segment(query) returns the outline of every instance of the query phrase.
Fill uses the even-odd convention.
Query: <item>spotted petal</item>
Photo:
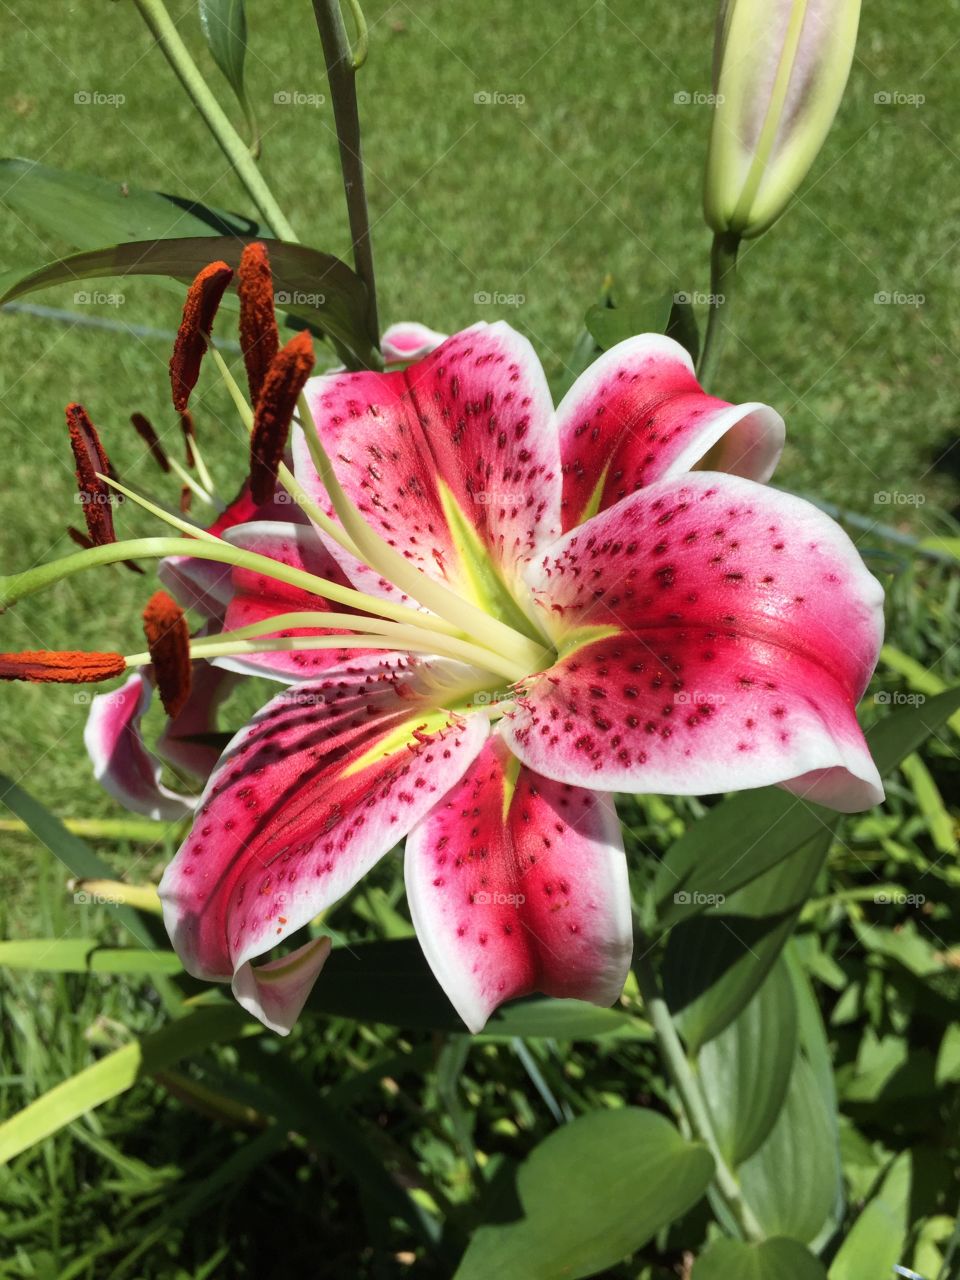
[[[882,591],[839,526],[806,502],[738,478],[706,472],[654,484],[559,539],[529,575],[561,655],[558,663],[530,682],[529,693],[504,732],[513,748],[529,767],[562,781],[614,790],[701,794],[780,783],[799,794],[844,811],[860,810],[882,799],[882,786],[855,717],[855,707],[873,670],[882,638]]]
[[[95,778],[108,793],[130,811],[157,820],[176,821],[190,814],[196,803],[196,797],[177,793],[161,782],[162,763],[146,749],[141,732],[141,721],[151,701],[152,685],[145,674],[137,672],[116,690],[93,697],[84,731],[84,743],[93,765]]]
[[[678,343],[661,335],[649,334],[626,339],[603,354],[576,381],[557,409],[563,474],[563,527],[568,530],[622,498],[658,480],[679,476],[699,465],[764,482],[772,475],[783,449],[784,421],[773,409],[759,403],[729,404],[706,394],[697,382],[689,355]]]
[[[253,1012],[269,1022],[269,1015],[242,974],[247,963],[282,941],[336,901],[417,823],[458,779],[478,753],[489,730],[485,717],[455,718],[420,693],[413,679],[353,674],[288,688],[263,708],[229,745],[203,796],[191,834],[165,872],[160,888],[167,928],[185,967],[197,977],[239,983]]]
[[[520,765],[500,737],[490,739],[468,771],[406,839],[405,874],[409,906],[423,950],[440,984],[471,1031],[480,1031],[491,1013],[504,1001],[537,991],[557,997],[576,997],[609,1007],[619,996],[628,970],[632,947],[630,893],[619,823],[611,795],[553,782]]]
[[[374,529],[421,571],[504,616],[504,595],[521,587],[521,567],[559,531],[560,463],[549,392],[543,371],[529,343],[504,323],[476,326],[451,337],[431,354],[400,373],[339,373],[311,380],[306,394],[318,431],[344,489]],[[331,546],[353,583],[372,594],[393,594],[397,590],[370,569]],[[331,511],[301,434],[294,443],[295,473],[312,498]]]

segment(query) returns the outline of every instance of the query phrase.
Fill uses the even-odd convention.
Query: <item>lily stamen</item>
[[[269,501],[275,491],[278,473],[298,399],[315,363],[311,337],[307,331],[303,331],[290,340],[274,358],[266,372],[259,390],[250,442],[250,486],[254,500],[261,504]]]
[[[37,683],[95,683],[122,674],[126,666],[123,655],[112,652],[51,651],[25,651],[16,653],[0,653],[0,680],[20,680]]]
[[[168,715],[173,719],[183,708],[189,696],[191,685],[190,646],[189,631],[184,611],[165,591],[156,591],[143,611],[143,625],[148,644],[149,659],[153,666],[160,698]]]
[[[266,246],[259,242],[253,242],[244,248],[239,265],[237,290],[240,302],[240,343],[243,354],[252,404],[256,406],[268,371],[279,349],[279,337],[275,315],[273,280]]]
[[[190,286],[184,306],[181,321],[169,367],[174,407],[180,413],[187,409],[190,395],[199,377],[201,362],[207,349],[215,316],[224,293],[233,277],[233,270],[224,262],[218,261],[210,264],[199,272]]]
[[[135,412],[130,416],[130,421],[137,433],[147,446],[154,460],[164,473],[170,473],[170,460],[160,441],[155,429],[149,419],[143,413]]]
[[[111,464],[102,446],[97,432],[84,407],[78,403],[70,403],[65,410],[71,446],[75,461],[78,487],[89,537],[93,545],[105,545],[116,541],[112,512],[112,498],[104,478],[112,472]]]

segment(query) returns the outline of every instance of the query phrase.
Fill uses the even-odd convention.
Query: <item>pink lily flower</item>
[[[226,541],[328,581],[347,582],[385,609],[414,605],[414,625],[372,621],[321,623],[329,601],[290,592],[239,565],[233,569],[227,627],[260,631],[203,651],[212,663],[241,660],[290,683],[231,742],[208,781],[191,832],[159,886],[168,930],[189,972],[205,979],[231,982],[237,998],[271,1028],[289,1031],[326,956],[315,943],[285,961],[294,979],[265,983],[251,963],[335,904],[381,858],[406,838],[405,875],[410,911],[427,960],[467,1027],[476,1032],[502,1002],[535,991],[611,1005],[621,992],[633,948],[627,872],[614,791],[706,794],[773,784],[843,811],[867,808],[884,794],[854,713],[875,664],[882,636],[882,593],[842,529],[805,501],[764,487],[782,449],[783,421],[765,405],[728,405],[701,391],[684,350],[663,336],[641,336],[618,345],[586,372],[554,413],[542,368],[528,342],[504,323],[459,332],[403,372],[334,374],[309,381],[294,446],[295,479],[315,505],[312,525],[252,522],[226,531]]]
[[[632,929],[625,855],[613,797],[617,791],[707,794],[773,784],[845,812],[869,807],[884,795],[855,715],[882,642],[882,593],[841,528],[805,501],[764,488],[783,447],[783,420],[765,405],[729,405],[702,392],[684,349],[656,334],[626,340],[594,363],[555,410],[531,344],[505,324],[474,325],[400,371],[331,374],[309,381],[313,344],[302,332],[281,348],[273,326],[270,268],[263,245],[248,246],[240,263],[241,335],[252,408],[224,365],[220,370],[250,432],[250,489],[212,532],[154,505],[119,483],[82,406],[67,411],[92,550],[39,570],[41,584],[94,564],[176,554],[176,582],[195,586],[205,631],[192,638],[182,607],[157,591],[144,609],[145,653],[34,651],[0,655],[0,678],[90,684],[138,668],[142,673],[97,705],[88,733],[95,759],[118,761],[115,792],[172,813],[184,801],[161,787],[156,763],[138,736],[141,711],[154,683],[170,718],[166,746],[199,747],[220,691],[215,674],[250,670],[287,684],[231,741],[210,774],[189,835],[159,885],[167,928],[186,969],[202,979],[229,982],[238,1001],[277,1032],[291,1029],[331,949],[324,936],[264,965],[252,963],[335,904],[382,857],[405,840],[405,877],[412,918],[434,974],[473,1032],[505,1001],[534,991],[610,1004],[618,998],[631,960]],[[196,383],[229,267],[212,263],[191,285],[171,368],[171,387],[180,410]],[[108,501],[118,488],[187,537],[117,543]],[[282,458],[297,405],[292,472]],[[277,519],[281,488],[300,519]],[[195,564],[220,575],[198,581]]]

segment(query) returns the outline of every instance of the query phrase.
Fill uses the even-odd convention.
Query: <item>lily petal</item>
[[[298,1017],[330,953],[332,944],[330,937],[320,937],[310,941],[290,953],[256,967],[247,962],[239,968],[232,980],[232,991],[239,1004],[272,1030],[282,1035],[288,1034]]]
[[[576,997],[609,1007],[620,995],[629,967],[632,949],[630,893],[620,827],[611,796],[551,781],[520,765],[500,737],[491,738],[467,772],[406,839],[405,874],[409,909],[428,963],[470,1031],[480,1031],[492,1012],[504,1001],[537,991],[557,997]]]
[[[855,708],[873,670],[882,638],[882,591],[842,529],[807,502],[729,475],[698,473],[656,484],[595,517],[555,543],[529,577],[562,657],[554,666],[530,680],[528,695],[504,731],[513,749],[529,767],[562,781],[612,790],[702,794],[780,784],[813,800],[844,811],[861,810],[883,799],[880,780],[856,719]]]
[[[453,717],[421,694],[414,676],[345,675],[287,689],[266,705],[228,746],[202,797],[191,834],[165,872],[159,888],[168,932],[189,973],[210,980],[231,980],[252,960],[289,936],[335,902],[415,825],[457,780],[480,751],[489,729],[484,716]]]
[[[167,720],[156,744],[156,753],[164,760],[178,769],[205,781],[213,770],[222,750],[210,740],[216,733],[218,708],[239,681],[237,675],[202,661],[192,663],[192,682],[189,696],[183,708],[175,718]]]
[[[433,353],[403,371],[384,374],[364,372],[331,375],[310,380],[306,394],[318,430],[342,485],[368,522],[418,569],[495,612],[504,604],[500,593],[521,587],[521,567],[559,532],[560,464],[550,396],[543,371],[529,342],[504,323],[477,325],[448,339]],[[295,473],[312,499],[332,513],[301,432],[294,440]],[[372,594],[395,595],[396,588],[332,544],[331,549],[355,585]]]
[[[447,339],[448,335],[437,332],[418,322],[399,322],[388,327],[384,332],[381,339],[381,351],[386,364],[404,363],[419,359],[431,352]]]
[[[782,418],[773,409],[759,403],[729,404],[706,394],[697,381],[689,354],[675,340],[649,333],[628,339],[607,350],[575,382],[556,411],[563,467],[563,529],[568,529],[634,492],[658,480],[679,476],[705,461],[710,468],[764,482],[770,479],[783,449],[785,430]]]
[[[146,748],[142,739],[140,725],[152,697],[152,686],[144,674],[136,673],[117,689],[93,698],[84,731],[84,743],[93,764],[95,778],[106,791],[130,811],[157,820],[178,821],[193,812],[198,798],[176,793],[161,783],[161,764]]]

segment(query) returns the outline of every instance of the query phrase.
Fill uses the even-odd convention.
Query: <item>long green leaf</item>
[[[137,188],[122,182],[50,167],[35,161],[17,157],[0,159],[0,201],[15,213],[75,249],[96,249],[106,243],[206,236],[237,236],[246,240],[272,234],[270,230],[241,215],[209,207],[191,199]]]
[[[796,1051],[798,1034],[797,1011],[792,979],[782,957],[737,1018],[720,1034],[703,1045],[697,1057],[698,1072],[721,1150],[730,1165],[739,1165],[759,1148],[773,1127],[786,1098]]]
[[[792,934],[800,912],[826,859],[834,829],[827,829],[697,919],[683,921],[671,931],[664,959],[664,983],[669,1006],[692,1053],[733,1022],[758,990]]]
[[[664,928],[703,911],[718,894],[729,895],[794,852],[836,821],[836,815],[818,806],[808,804],[779,789],[769,788],[738,794],[714,807],[674,844],[658,868],[654,886],[660,924]],[[901,708],[881,720],[868,731],[867,740],[881,776],[886,776],[942,726],[960,707],[960,687],[929,699],[920,706]]]
[[[58,939],[41,938],[28,940],[0,941],[0,965],[11,968],[52,972],[90,972],[112,974],[175,974],[183,971],[182,963],[172,951],[103,947],[93,939],[62,938]]]
[[[481,1227],[474,1235],[454,1280],[561,1280],[571,1280],[596,1274],[639,1248],[661,1228],[681,1216],[701,1198],[713,1174],[713,1160],[704,1147],[686,1141],[662,1115],[632,1107],[591,1113],[558,1129],[536,1147],[517,1173],[517,1200],[511,1221]]]
[[[830,1280],[860,1280],[868,1276],[888,1276],[901,1260],[910,1224],[910,1203],[913,1169],[913,1154],[906,1150],[893,1162],[877,1192],[862,1210],[835,1257],[829,1272]]]
[[[835,1207],[841,1188],[841,1172],[833,1118],[824,1104],[814,1071],[804,1054],[797,1054],[786,1099],[769,1136],[756,1152],[738,1168],[738,1175],[745,1197],[767,1235],[792,1237],[808,1244],[815,1240]]]
[[[108,879],[113,877],[113,869],[99,859],[86,843],[73,834],[44,806],[5,775],[0,774],[0,800],[76,877],[83,879]],[[146,947],[167,946],[167,939],[160,921],[146,913],[141,913],[129,907],[103,904]]]
[[[324,968],[322,980],[315,986],[306,1006],[309,1011],[416,1029],[464,1031],[462,1023],[430,971],[416,938],[355,944],[334,949]],[[498,1039],[542,1037],[570,1040],[610,1037],[650,1038],[649,1024],[621,1010],[599,1008],[579,1001],[536,998],[515,1002],[501,1008],[487,1025],[484,1037]]]
[[[225,1004],[202,1009],[176,1020],[154,1033],[120,1048],[50,1090],[0,1126],[0,1164],[4,1163],[84,1114],[124,1092],[145,1076],[173,1065],[183,1058],[215,1044],[263,1031],[240,1007]]]
[[[244,66],[247,44],[247,31],[244,0],[199,0],[199,12],[201,29],[215,62],[233,89],[245,112],[250,111],[244,84]]]
[[[339,259],[306,246],[260,237],[269,250],[278,309],[327,331],[359,361],[367,366],[378,359],[364,331],[365,287],[352,270]],[[168,277],[186,282],[211,261],[221,259],[236,269],[246,241],[236,236],[196,237],[126,242],[73,254],[25,274],[9,286],[0,298],[0,305],[30,292],[57,284],[85,279],[138,275]]]

